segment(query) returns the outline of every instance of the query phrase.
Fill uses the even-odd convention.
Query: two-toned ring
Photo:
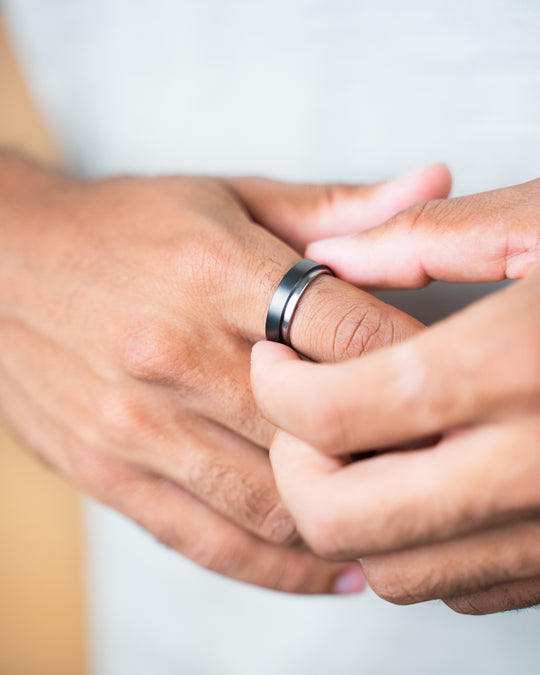
[[[335,275],[329,266],[307,259],[302,259],[290,268],[281,280],[271,299],[266,319],[266,336],[267,340],[278,342],[291,346],[290,337],[290,329],[295,312],[301,297],[313,280],[323,274]]]

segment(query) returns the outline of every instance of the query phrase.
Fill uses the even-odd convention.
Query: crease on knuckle
[[[390,321],[390,331],[388,335],[387,322],[383,321],[383,319],[376,310],[373,317],[370,321],[366,321],[364,327],[364,339],[361,353],[366,353],[368,352],[386,345],[392,342],[393,334],[393,325]]]
[[[385,320],[377,306],[371,305],[359,313],[358,307],[353,307],[345,312],[339,322],[333,328],[331,337],[332,355],[334,362],[357,357],[363,354],[393,343],[395,336],[393,321]]]
[[[243,563],[244,554],[238,547],[234,548],[221,537],[217,536],[214,540],[208,541],[205,539],[186,552],[186,555],[197,564],[205,569],[219,573],[228,576],[235,576],[238,570],[242,567]]]
[[[540,253],[540,231],[536,228],[530,228],[525,232],[519,232],[518,228],[514,228],[506,227],[504,239],[499,259],[502,267],[500,279],[518,279],[524,277],[530,269],[538,260]]]
[[[320,233],[327,232],[335,219],[340,213],[343,203],[352,193],[352,187],[345,184],[310,184],[308,193],[311,207],[311,211],[314,215],[315,223]]]
[[[332,329],[331,344],[333,360],[340,361],[361,354],[364,349],[364,333],[365,329],[364,324],[367,313],[367,310],[358,315],[358,310],[355,308],[349,308],[343,315],[339,321]]]
[[[342,200],[344,191],[342,186],[338,184],[316,184],[312,186],[313,192],[313,199],[315,204],[322,212],[323,216],[330,216]]]
[[[473,594],[468,596],[464,596],[444,601],[447,606],[454,611],[459,614],[480,616],[487,613],[484,603],[478,601],[478,600]],[[508,609],[512,609],[509,606]],[[503,611],[501,607],[501,611]]]
[[[242,566],[245,555],[239,547],[234,547],[225,533],[214,526],[206,529],[203,537],[193,532],[189,533],[184,532],[180,525],[167,519],[162,519],[160,523],[145,524],[144,527],[149,530],[157,541],[166,547],[185,556],[201,567],[228,576],[234,576],[237,569]]]
[[[403,218],[403,222],[407,230],[411,235],[417,231],[423,231],[426,226],[427,215],[429,211],[433,209],[435,201],[424,201],[405,210],[402,216],[398,215],[398,219]]]
[[[305,557],[299,551],[297,555],[287,551],[287,555],[283,555],[279,561],[279,564],[272,564],[270,570],[266,572],[265,578],[263,583],[267,587],[279,591],[299,593],[308,593],[312,591],[313,585],[313,575],[309,565],[307,565]]]
[[[295,541],[298,537],[296,526],[290,514],[281,500],[277,499],[276,501],[270,503],[269,507],[261,513],[256,529],[259,536],[272,543],[283,545],[289,545]]]
[[[417,235],[423,238],[426,233],[432,233],[439,230],[443,233],[450,233],[454,227],[459,228],[461,222],[465,220],[470,213],[474,215],[475,203],[469,196],[455,199],[435,199],[424,201],[410,207],[396,216],[396,225],[404,228],[405,233],[411,236]],[[425,280],[422,274],[419,280]]]

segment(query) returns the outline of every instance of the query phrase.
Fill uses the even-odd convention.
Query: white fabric
[[[6,0],[4,8],[34,92],[76,169],[98,176],[117,172],[256,173],[289,179],[371,181],[440,159],[448,162],[456,177],[454,195],[520,182],[540,175],[540,4],[535,0],[471,1],[221,0]],[[394,607],[369,594],[351,599],[290,597],[237,584],[201,570],[161,546],[124,519],[97,505],[88,505],[89,585],[92,608],[94,672],[98,675],[244,675],[436,673],[442,675],[463,672],[491,675],[535,671],[540,620],[536,610],[477,618],[458,616],[437,602],[415,607]],[[425,320],[434,320],[483,292],[487,288],[438,285],[424,292],[387,295]]]

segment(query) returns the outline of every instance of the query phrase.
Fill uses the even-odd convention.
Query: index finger
[[[341,277],[352,283],[373,287],[414,288],[422,287],[434,280],[453,282],[489,282],[525,276],[540,255],[540,219],[538,215],[538,205],[540,197],[540,180],[536,179],[525,184],[459,198],[428,201],[409,208],[391,218],[384,224],[350,237],[339,237],[314,242],[307,247],[306,255],[335,269]]]

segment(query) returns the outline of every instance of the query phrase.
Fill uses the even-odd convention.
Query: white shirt
[[[287,179],[372,182],[433,161],[446,160],[455,175],[455,195],[521,182],[540,175],[540,5],[537,1],[341,0],[8,0],[4,5],[28,78],[47,118],[76,170],[95,176],[119,172],[254,173]],[[127,520],[101,506],[88,504],[89,580],[96,675],[245,675],[436,673],[529,673],[536,670],[540,619],[535,610],[476,618],[456,615],[440,603],[395,608],[369,593],[349,598],[293,597],[249,587],[202,570],[163,547]],[[487,285],[459,287],[437,284],[426,291],[384,295],[428,322],[485,292]]]

